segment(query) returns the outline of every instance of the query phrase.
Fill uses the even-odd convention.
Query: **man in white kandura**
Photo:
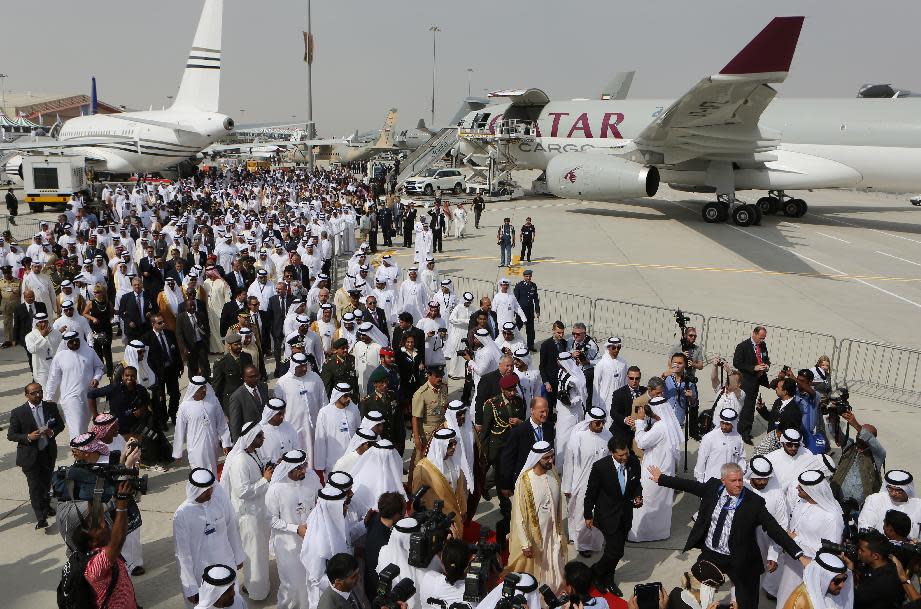
[[[68,330],[63,336],[58,352],[53,356],[48,376],[48,383],[45,394],[48,400],[55,401],[59,404],[66,423],[70,439],[87,431],[90,415],[87,403],[87,394],[89,389],[97,387],[104,373],[104,369],[101,361],[92,348],[83,343],[77,332]]]
[[[178,408],[172,456],[177,462],[186,451],[190,467],[218,471],[218,455],[222,452],[227,455],[232,445],[227,419],[211,385],[201,376],[193,376],[190,381],[183,398]]]
[[[280,462],[274,469],[265,499],[272,530],[272,546],[275,556],[279,579],[277,602],[278,609],[297,609],[308,607],[307,580],[306,571],[300,559],[302,541],[307,531],[306,522],[316,503],[321,484],[318,475],[309,468],[306,453],[300,449],[285,452]]]
[[[213,564],[225,564],[241,568],[245,558],[234,511],[226,492],[221,486],[215,484],[215,476],[211,471],[201,468],[195,468],[190,472],[186,489],[186,497],[173,516],[173,534],[183,595],[188,602],[194,605],[199,601],[198,594],[205,568]]]
[[[704,435],[698,448],[697,461],[694,471],[695,480],[704,483],[711,478],[719,478],[722,465],[726,463],[737,463],[744,473],[748,469],[741,435],[736,430],[738,414],[734,409],[724,408],[719,411],[719,424],[713,429]]]
[[[570,442],[567,444],[569,453],[565,461],[565,466],[562,478],[562,490],[568,501],[568,529],[569,539],[573,540],[577,551],[584,557],[589,556],[591,552],[600,551],[604,544],[604,536],[598,528],[585,526],[584,510],[585,496],[590,472],[594,463],[609,454],[607,445],[612,435],[605,425],[607,414],[605,410],[594,406],[589,410],[587,418],[572,429]]]

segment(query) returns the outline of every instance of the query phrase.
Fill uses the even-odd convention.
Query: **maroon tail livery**
[[[802,16],[794,17],[776,17],[744,48],[721,70],[720,74],[731,75],[788,72],[790,67],[804,20]]]

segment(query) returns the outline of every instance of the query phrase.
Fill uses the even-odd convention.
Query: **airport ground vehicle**
[[[406,194],[422,194],[432,196],[438,192],[448,190],[460,195],[466,189],[466,180],[461,171],[456,169],[440,169],[432,168],[425,171],[418,176],[408,179],[403,187]]]
[[[23,157],[21,170],[23,178],[25,200],[32,212],[43,212],[46,205],[65,207],[73,194],[82,193],[87,201],[93,198],[92,191],[86,179],[85,158],[78,156],[48,155],[37,154]]]

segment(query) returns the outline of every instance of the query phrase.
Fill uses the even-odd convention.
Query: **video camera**
[[[473,603],[479,603],[487,594],[487,583],[492,572],[498,572],[501,567],[497,559],[499,548],[497,544],[486,541],[490,533],[489,529],[483,528],[478,542],[469,546],[470,551],[474,553],[474,557],[469,565],[465,578],[463,600]]]
[[[420,525],[419,531],[410,534],[410,544],[408,558],[408,563],[412,566],[422,568],[428,568],[431,561],[442,549],[447,538],[452,523],[455,516],[455,512],[443,513],[444,502],[440,500],[435,501],[431,510],[425,510],[421,504],[421,499],[430,488],[423,484],[413,497],[413,517]]]
[[[148,478],[146,474],[142,476],[137,468],[129,468],[120,463],[91,463],[77,462],[69,466],[63,466],[56,469],[53,478],[51,495],[60,501],[70,501],[75,500],[92,501],[101,492],[101,502],[108,502],[115,494],[117,485],[122,482],[129,482],[135,494],[146,495],[148,491]]]
[[[379,572],[377,589],[372,602],[372,609],[399,609],[399,602],[405,603],[416,594],[416,589],[412,580],[406,577],[393,584],[400,571],[399,567],[394,564],[389,564]]]
[[[845,413],[852,411],[852,407],[849,402],[849,391],[847,387],[841,387],[834,391],[829,397],[829,402],[827,408],[828,413],[840,416]]]

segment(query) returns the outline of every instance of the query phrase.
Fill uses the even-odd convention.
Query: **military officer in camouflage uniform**
[[[20,281],[12,276],[12,267],[7,265],[2,267],[2,278],[0,278],[0,312],[2,312],[2,316],[5,335],[5,340],[2,345],[5,348],[12,345],[13,335],[13,323],[15,307],[20,303]]]
[[[362,417],[366,417],[370,411],[377,411],[384,415],[384,427],[381,437],[391,441],[401,455],[404,449],[406,432],[403,413],[398,404],[394,394],[388,389],[389,375],[383,367],[378,367],[369,378],[374,390],[360,402],[359,407]]]
[[[332,353],[326,360],[320,374],[328,395],[331,395],[332,389],[339,383],[347,383],[351,388],[353,396],[360,396],[354,356],[348,353],[349,344],[346,338],[340,338],[332,343]]]

